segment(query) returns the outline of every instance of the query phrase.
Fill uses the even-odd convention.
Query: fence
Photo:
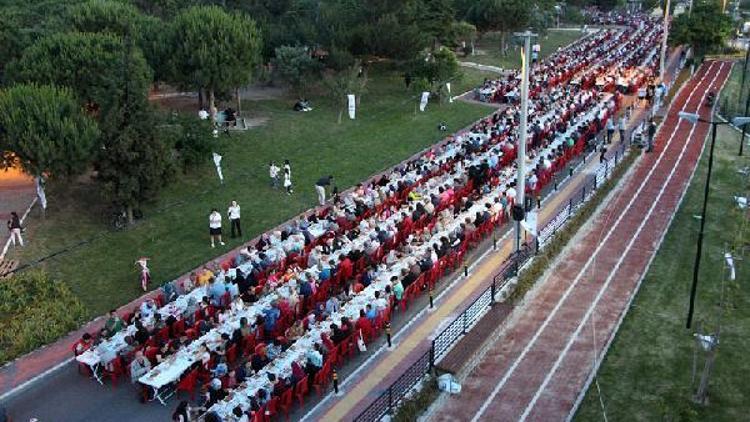
[[[532,256],[532,248],[526,246],[518,253],[511,255],[504,263],[500,272],[494,276],[491,285],[480,294],[472,303],[439,334],[433,340],[430,348],[392,384],[366,409],[354,420],[358,422],[374,422],[378,421],[387,414],[392,412],[413,388],[424,379],[425,375],[431,372],[436,362],[446,355],[450,348],[474,326],[494,302],[497,294],[502,288],[515,274],[517,269]]]
[[[355,418],[355,422],[377,422],[387,414],[392,414],[394,410],[413,388],[422,381],[427,374],[431,372],[435,366],[467,332],[471,330],[491,306],[495,303],[497,295],[508,282],[517,275],[519,269],[545,245],[554,235],[575,213],[576,208],[583,203],[612,175],[615,168],[623,158],[630,142],[622,143],[618,149],[599,165],[595,174],[585,180],[582,187],[571,195],[567,202],[539,232],[534,246],[527,245],[506,259],[488,287],[459,315],[440,332],[433,340],[430,348],[392,384],[376,398],[373,403]]]

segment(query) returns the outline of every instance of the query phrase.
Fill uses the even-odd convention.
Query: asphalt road
[[[40,422],[69,422],[136,421],[140,422],[157,421],[171,421],[171,414],[179,402],[173,398],[168,402],[172,407],[166,407],[156,402],[141,403],[138,399],[138,391],[128,380],[120,379],[115,389],[108,382],[103,386],[85,375],[79,374],[75,363],[71,362],[53,373],[41,382],[37,382],[1,403],[7,410],[13,422],[26,422],[35,417]]]

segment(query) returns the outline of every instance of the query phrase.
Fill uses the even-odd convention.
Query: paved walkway
[[[33,179],[19,170],[14,168],[3,171],[0,171],[0,220],[3,224],[3,228],[0,231],[0,256],[4,255],[3,251],[8,237],[8,232],[4,224],[9,218],[11,212],[16,212],[21,217],[35,197],[36,193]]]
[[[710,110],[703,105],[708,90],[719,90],[730,73],[731,63],[707,62],[679,94],[658,133],[654,154],[645,155],[611,203],[571,245],[556,267],[514,316],[515,321],[482,358],[464,382],[462,394],[448,397],[433,410],[428,420],[441,421],[525,421],[565,420],[573,415],[635,294],[686,190],[702,151],[708,130],[707,124],[694,126],[677,118],[678,111],[699,112],[704,119],[710,117]]]

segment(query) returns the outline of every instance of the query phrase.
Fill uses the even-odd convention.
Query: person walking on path
[[[613,135],[615,131],[614,118],[612,117],[607,120],[606,128],[607,128],[606,142],[607,144],[611,144]]]
[[[652,117],[649,121],[647,136],[647,147],[646,152],[652,152],[653,148],[654,140],[655,135],[657,126]]]
[[[23,247],[24,245],[22,234],[22,228],[20,219],[16,212],[11,212],[11,216],[7,223],[10,234],[11,242],[15,248],[17,242],[19,246]]]
[[[215,247],[215,243],[217,240],[221,246],[226,245],[222,240],[222,216],[215,207],[211,212],[209,216],[209,229],[211,241],[211,247],[214,248]]]
[[[279,180],[279,176],[280,168],[276,165],[274,161],[269,162],[269,175],[271,179],[271,185],[274,189],[278,189],[280,185]]]
[[[621,115],[618,124],[618,126],[620,138],[620,143],[624,143],[626,139],[626,134],[627,124],[625,116],[623,115],[622,117]]]
[[[317,192],[319,205],[325,205],[326,195],[326,187],[331,185],[333,178],[332,174],[325,177],[322,177],[316,182],[315,187]]]
[[[242,237],[242,233],[240,221],[241,213],[241,209],[237,202],[233,200],[230,205],[228,209],[228,217],[230,222],[231,230],[231,237],[235,238],[237,233],[238,237]]]

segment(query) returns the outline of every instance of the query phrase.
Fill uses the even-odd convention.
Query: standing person
[[[9,230],[12,243],[15,247],[17,242],[22,248],[24,245],[22,234],[22,228],[20,219],[16,212],[11,212],[11,216],[7,223],[7,226]]]
[[[321,178],[316,182],[315,186],[318,196],[318,201],[321,206],[325,205],[326,191],[326,187],[331,185],[333,178],[332,174]]]
[[[654,139],[656,131],[656,125],[652,117],[649,122],[648,131],[648,145],[646,151],[647,152],[652,152],[653,149]]]
[[[141,286],[144,292],[147,291],[148,285],[150,281],[150,271],[148,267],[148,262],[149,258],[145,257],[140,257],[135,263],[140,266],[141,271],[140,280]]]
[[[626,137],[626,124],[627,126],[626,120],[624,114],[622,117],[621,115],[618,124],[618,126],[620,138],[620,142],[624,144]]]
[[[233,200],[230,205],[228,209],[228,217],[230,222],[231,230],[231,237],[235,239],[235,231],[239,237],[242,237],[242,233],[240,221],[240,217],[241,209],[237,202]]]
[[[209,216],[209,229],[211,241],[211,247],[214,248],[215,246],[215,241],[218,241],[222,246],[226,244],[222,240],[222,217],[218,210],[214,208],[211,212]]]
[[[278,189],[279,185],[279,176],[280,168],[276,165],[274,161],[269,162],[269,175],[271,179],[271,185],[274,189]]]
[[[612,117],[607,120],[606,129],[607,127],[607,133],[606,142],[607,144],[611,144],[612,138],[615,131],[614,118]]]
[[[291,172],[289,167],[285,164],[284,169],[284,180],[283,185],[286,190],[288,195],[291,195],[293,192],[291,178]]]

